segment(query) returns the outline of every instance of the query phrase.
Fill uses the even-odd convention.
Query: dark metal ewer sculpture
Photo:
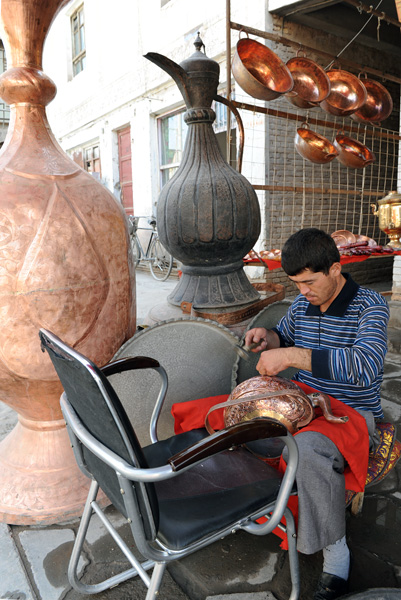
[[[189,128],[180,167],[172,178],[163,188],[158,201],[157,213],[159,234],[163,244],[176,259],[182,262],[182,278],[167,300],[177,307],[183,302],[187,302],[198,308],[220,309],[245,305],[259,299],[259,295],[244,273],[242,259],[257,241],[260,231],[260,211],[257,197],[253,188],[247,179],[226,163],[222,155],[212,125],[216,115],[211,106],[216,97],[219,80],[219,64],[201,51],[203,44],[198,35],[194,45],[196,49],[193,55],[179,65],[162,55],[149,52],[146,57],[167,72],[176,81],[187,107],[184,118]]]
[[[0,521],[14,524],[56,523],[81,514],[89,483],[76,466],[59,403],[62,389],[48,356],[41,352],[38,333],[39,327],[46,327],[101,365],[107,363],[126,339],[135,332],[135,294],[132,256],[129,263],[129,240],[123,210],[111,194],[88,173],[79,168],[61,149],[50,131],[45,109],[56,93],[55,84],[42,72],[42,51],[46,34],[55,16],[67,0],[1,0],[1,37],[6,45],[9,68],[0,78],[0,95],[11,107],[11,119],[6,140],[0,154],[0,299],[1,320],[0,341],[0,399],[18,412],[19,420],[15,428],[0,444]]]

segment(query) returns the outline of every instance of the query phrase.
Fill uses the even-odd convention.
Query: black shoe
[[[335,575],[323,572],[320,576],[317,589],[313,598],[313,600],[334,600],[341,597],[347,593],[348,589],[348,581]]]

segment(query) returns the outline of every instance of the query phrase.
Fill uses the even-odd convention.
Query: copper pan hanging
[[[337,158],[340,163],[349,168],[357,169],[360,168],[364,168],[376,160],[375,155],[367,147],[356,140],[345,135],[340,131],[336,136],[334,143],[334,145],[338,152]]]
[[[286,98],[294,105],[304,109],[316,107],[322,101],[330,95],[330,81],[324,69],[315,62],[298,51],[297,56],[290,59],[286,64],[291,74],[294,81],[294,86],[291,92],[286,94]]]
[[[237,44],[232,63],[232,72],[236,81],[245,92],[254,98],[267,101],[272,100],[290,91],[294,84],[293,79],[289,70],[283,61],[272,51],[264,45],[247,37],[245,38],[240,38]]]
[[[390,94],[386,88],[379,82],[371,79],[365,78],[363,82],[367,92],[367,99],[360,109],[351,115],[351,118],[357,122],[362,123],[368,123],[374,125],[378,125],[389,117],[393,109],[393,102]]]
[[[338,156],[338,151],[328,139],[312,131],[306,123],[303,123],[301,127],[297,128],[295,139],[295,147],[298,153],[305,159],[316,164],[327,164]]]
[[[331,91],[327,98],[319,104],[327,113],[337,116],[348,116],[360,109],[366,101],[367,97],[367,92],[365,86],[358,77],[348,72],[341,69],[332,69],[326,72],[330,81]]]

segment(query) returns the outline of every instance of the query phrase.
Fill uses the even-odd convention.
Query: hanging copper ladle
[[[326,138],[310,130],[308,123],[304,123],[297,129],[295,139],[295,147],[297,151],[303,158],[308,160],[313,163],[320,164],[326,164],[328,163],[338,156],[338,151],[332,143]]]
[[[327,98],[319,104],[327,113],[337,116],[348,116],[360,109],[366,101],[367,97],[367,92],[365,87],[358,77],[346,71],[339,69],[331,69],[327,71],[327,75],[330,81],[331,91]]]
[[[386,120],[392,112],[393,108],[393,103],[391,95],[383,85],[377,81],[367,78],[366,73],[363,82],[367,92],[367,99],[360,109],[351,115],[352,119],[359,123],[368,123],[374,125],[380,125],[382,121]]]
[[[291,92],[287,93],[286,97],[291,104],[304,109],[316,107],[329,95],[331,90],[330,81],[324,69],[315,62],[304,55],[301,50],[298,50],[296,57],[291,58],[286,64],[294,80],[294,86]]]
[[[254,98],[267,101],[272,100],[288,92],[292,89],[294,84],[293,79],[289,70],[283,61],[271,50],[266,46],[247,37],[239,39],[233,59],[232,64],[232,72],[236,81],[245,92]]]
[[[356,140],[345,135],[343,132],[339,131],[335,138],[334,145],[338,151],[338,155],[337,157],[340,163],[347,167],[355,169],[360,168],[364,168],[376,160],[374,153],[370,151],[367,147]]]

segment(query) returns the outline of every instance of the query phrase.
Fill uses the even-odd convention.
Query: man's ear
[[[330,268],[329,273],[334,276],[338,276],[340,275],[342,270],[342,266],[340,262],[335,262],[337,263],[333,263]]]

